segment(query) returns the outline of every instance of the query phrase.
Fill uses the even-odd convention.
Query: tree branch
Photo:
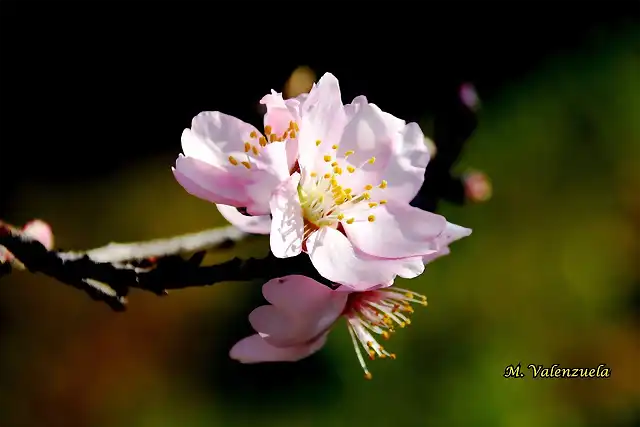
[[[87,252],[70,252],[48,251],[40,242],[16,229],[0,223],[0,245],[4,246],[32,273],[40,272],[61,282],[84,291],[93,299],[105,302],[116,311],[124,310],[127,302],[126,297],[131,287],[152,292],[157,295],[165,295],[168,289],[179,289],[188,287],[212,285],[224,281],[246,281],[260,279],[268,280],[281,276],[283,272],[306,275],[328,285],[327,281],[318,275],[307,257],[279,259],[270,254],[267,258],[242,260],[238,258],[213,266],[201,266],[207,249],[231,238],[238,238],[247,234],[226,227],[178,237],[139,244],[114,244]],[[153,257],[161,255],[158,259],[143,258],[142,266],[123,262],[135,258],[140,259],[141,255]],[[182,258],[179,253],[192,251],[203,248],[188,259]],[[101,259],[93,258],[96,253]],[[110,252],[109,248],[117,249]]]
[[[315,279],[329,286],[333,286],[318,274],[306,255],[279,260],[270,253],[266,258],[241,260],[237,258],[212,266],[201,265],[207,251],[244,238],[247,234],[233,227],[225,227],[170,238],[138,243],[112,243],[107,246],[83,252],[48,251],[36,238],[6,224],[0,222],[0,245],[11,252],[13,262],[0,262],[0,275],[10,272],[12,265],[25,268],[34,273],[39,272],[83,291],[95,300],[103,301],[116,311],[125,310],[129,289],[137,288],[165,296],[167,290],[198,286],[207,286],[226,281],[268,280],[290,274],[301,274]],[[468,200],[482,201],[483,184],[490,185],[482,173],[473,175],[474,187],[470,186],[466,177],[457,177],[450,171],[460,156],[465,143],[475,129],[477,101],[467,86],[453,95],[449,93],[442,101],[443,109],[436,115],[434,140],[439,151],[426,168],[424,184],[412,204],[425,210],[434,211],[441,199],[460,204]],[[188,259],[183,259],[182,254],[196,252]]]
[[[249,235],[233,226],[227,226],[219,228],[201,231],[171,238],[157,239],[145,242],[127,243],[111,243],[103,247],[94,249],[84,252],[67,252],[59,254],[61,258],[68,260],[78,259],[87,256],[94,261],[99,262],[121,263],[132,260],[141,260],[204,250],[208,250],[218,246],[236,242]]]

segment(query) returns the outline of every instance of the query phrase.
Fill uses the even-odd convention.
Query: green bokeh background
[[[299,364],[244,366],[228,360],[227,352],[233,343],[250,332],[246,315],[262,302],[258,284],[221,284],[214,287],[176,291],[164,299],[134,291],[127,314],[116,314],[82,294],[45,277],[19,273],[1,281],[0,308],[3,325],[0,358],[0,426],[125,426],[129,427],[262,425],[267,426],[556,426],[631,426],[640,404],[640,321],[631,300],[640,281],[638,240],[640,229],[640,47],[638,31],[630,31],[616,39],[593,40],[578,50],[554,57],[483,102],[478,130],[469,143],[458,169],[479,168],[492,178],[494,190],[491,202],[465,207],[441,206],[449,221],[473,228],[473,235],[453,245],[451,255],[431,264],[420,278],[399,283],[428,296],[429,307],[417,309],[411,327],[397,333],[385,346],[398,355],[397,361],[370,361],[374,380],[364,381],[344,325],[338,322],[324,350]],[[224,224],[215,207],[186,194],[169,173],[173,155],[163,155],[97,181],[54,187],[44,184],[21,189],[9,221],[19,224],[36,215],[52,223],[59,247],[80,249],[103,245],[109,241],[129,241],[168,236]],[[611,379],[504,379],[504,367],[517,362],[590,368],[605,362],[612,371]],[[207,262],[267,253],[268,244],[258,237],[207,258]]]

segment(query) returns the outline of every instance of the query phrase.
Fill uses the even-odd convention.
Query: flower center
[[[388,352],[379,344],[373,334],[379,335],[388,340],[398,325],[401,329],[411,324],[408,316],[414,312],[411,302],[427,306],[426,297],[407,290],[395,287],[390,287],[383,289],[350,294],[343,314],[347,320],[347,324],[357,357],[364,371],[366,379],[371,379],[372,375],[368,370],[362,354],[361,347],[367,353],[370,359],[374,360],[376,356],[383,359],[388,358],[395,359],[397,355]]]
[[[337,155],[338,145],[331,145],[332,154],[325,154],[323,158],[324,164],[317,169],[322,169],[321,173],[314,171],[301,171],[302,177],[297,189],[305,225],[305,240],[312,231],[325,226],[336,227],[340,221],[345,221],[348,225],[358,221],[375,222],[375,216],[366,211],[388,202],[383,199],[376,201],[372,200],[372,191],[386,188],[388,183],[384,180],[375,187],[370,184],[364,185],[359,192],[339,184],[345,170],[351,175],[366,165],[375,163],[376,158],[372,157],[368,159],[356,168],[346,160],[356,152],[352,150],[346,151],[340,159]],[[322,141],[318,140],[315,145],[320,146]]]
[[[264,136],[253,130],[249,135],[249,141],[244,142],[244,151],[246,159],[240,161],[233,156],[229,156],[228,160],[231,165],[236,166],[242,165],[247,169],[251,169],[253,164],[252,157],[258,157],[262,148],[274,142],[282,142],[287,140],[296,138],[299,131],[298,124],[290,120],[289,127],[280,135],[273,133],[273,127],[267,124],[264,128]]]

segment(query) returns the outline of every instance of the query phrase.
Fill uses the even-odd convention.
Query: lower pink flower
[[[427,305],[426,297],[398,287],[389,287],[357,292],[343,286],[333,290],[305,276],[294,275],[268,281],[263,287],[263,295],[271,305],[260,306],[249,315],[249,322],[258,333],[240,341],[230,350],[230,357],[244,363],[296,361],[307,357],[319,350],[324,344],[331,329],[341,317],[345,319],[357,357],[367,379],[373,378],[367,367],[363,353],[372,360],[376,358],[396,358],[395,354],[387,351],[379,342],[377,338],[388,339],[397,327],[403,328],[411,323],[409,316],[414,311],[411,304]]]

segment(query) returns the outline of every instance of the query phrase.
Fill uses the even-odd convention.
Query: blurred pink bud
[[[39,220],[32,220],[24,225],[21,231],[24,235],[28,236],[40,242],[46,249],[51,250],[53,246],[54,239],[51,227],[46,222]],[[11,262],[14,260],[14,255],[3,246],[0,246],[0,263]],[[15,229],[10,225],[1,221],[0,224],[1,224],[10,229]]]
[[[473,84],[469,83],[465,83],[461,85],[459,91],[459,95],[461,100],[467,107],[473,111],[479,110],[480,106],[480,100]]]
[[[23,227],[22,232],[26,235],[39,241],[46,249],[51,250],[53,247],[54,239],[51,227],[45,222],[37,219],[29,222]]]
[[[464,175],[464,183],[465,193],[468,200],[478,203],[480,202],[484,202],[490,199],[492,195],[492,185],[487,175],[482,172],[471,172]]]

